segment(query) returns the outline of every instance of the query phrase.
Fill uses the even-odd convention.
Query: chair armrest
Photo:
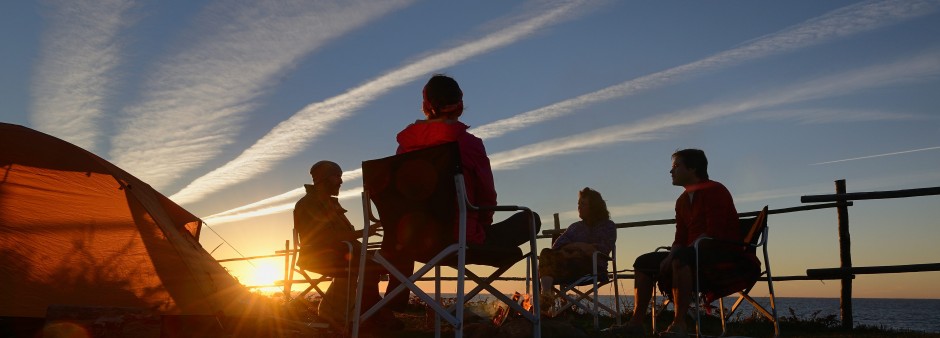
[[[475,206],[468,203],[468,208],[479,211],[520,211],[524,210],[528,211],[530,209],[524,206],[508,205],[484,206]]]
[[[696,239],[693,245],[696,250],[697,251],[701,242],[706,240],[711,241],[733,245],[744,247],[753,246],[749,243],[737,241],[734,241],[719,239],[708,237],[701,237]]]
[[[597,268],[598,264],[598,258],[599,256],[604,258],[608,260],[609,261],[615,261],[610,256],[599,251],[595,250],[592,255],[592,270],[594,275],[597,276],[598,274]]]

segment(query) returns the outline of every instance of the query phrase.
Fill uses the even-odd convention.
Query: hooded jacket
[[[464,176],[468,199],[471,204],[479,206],[490,206],[497,205],[495,186],[491,166],[481,139],[467,132],[468,126],[458,121],[434,121],[418,120],[397,134],[397,139],[399,146],[396,153],[399,154],[449,142],[457,141],[460,154],[461,165]],[[478,244],[484,243],[485,238],[484,227],[492,224],[493,211],[479,212],[468,210],[467,221],[467,243]]]

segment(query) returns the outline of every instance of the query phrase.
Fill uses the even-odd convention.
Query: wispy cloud
[[[750,118],[758,120],[796,120],[803,124],[821,124],[837,122],[857,122],[890,121],[928,120],[932,117],[925,115],[867,110],[832,109],[793,109],[789,110],[773,110],[751,114]]]
[[[870,1],[845,7],[772,34],[761,37],[737,47],[694,62],[645,76],[597,91],[583,95],[469,130],[480,138],[494,138],[539,123],[567,115],[590,104],[630,95],[687,79],[695,75],[735,65],[743,62],[799,49],[886,26],[928,14],[940,8],[940,3],[933,1],[898,1]]]
[[[295,201],[306,193],[305,188],[301,187],[281,194],[260,200],[256,202],[217,213],[206,217],[205,220],[212,218],[218,218],[224,216],[238,215],[243,214],[250,210],[255,210],[266,209],[273,206],[276,207],[268,210],[275,210],[279,207],[285,205],[292,205]],[[344,172],[341,178],[345,181],[356,179],[362,176],[362,168]],[[342,198],[350,197],[352,192],[362,192],[361,187],[358,190],[354,189],[339,193]]]
[[[545,141],[490,155],[493,170],[504,170],[517,168],[534,161],[591,149],[622,142],[647,140],[661,137],[677,128],[686,127],[742,113],[765,109],[775,106],[847,94],[868,89],[916,81],[940,73],[940,54],[928,54],[890,64],[874,66],[808,81],[736,102],[709,104],[672,113],[663,114],[637,122],[607,127],[571,136]],[[235,221],[290,210],[294,202],[282,203],[283,199],[270,198],[252,204],[263,207],[249,211],[242,211],[250,208],[240,206],[238,213],[227,211],[206,218],[214,218],[215,223]],[[610,210],[621,216],[637,215],[644,210],[657,210],[662,207],[661,202]],[[849,114],[842,114],[843,118],[850,120],[854,118]],[[290,198],[295,200],[303,192],[295,190],[297,194]],[[771,198],[766,195],[759,198]]]
[[[858,160],[875,158],[888,156],[892,156],[911,153],[925,151],[936,150],[940,150],[940,146],[932,147],[910,150],[894,152],[874,155],[865,156],[853,158],[837,160],[817,163],[811,164],[812,165],[819,165],[828,164]]]
[[[351,115],[357,110],[391,89],[408,83],[437,70],[448,67],[473,57],[510,44],[539,32],[549,25],[558,23],[582,13],[591,6],[584,1],[572,1],[554,4],[526,14],[526,17],[515,18],[510,25],[478,39],[448,50],[431,54],[417,61],[383,75],[333,98],[306,106],[290,118],[282,122],[235,159],[197,179],[171,197],[176,203],[184,204],[196,201],[211,193],[235,183],[241,182],[266,171],[279,162],[298,153],[324,133],[330,130],[335,123]]]
[[[112,138],[110,154],[112,161],[158,188],[171,183],[185,172],[201,165],[219,154],[223,146],[230,144],[241,129],[245,113],[255,107],[255,100],[302,58],[337,37],[391,11],[408,4],[410,0],[386,1],[315,1],[219,1],[209,6],[197,20],[198,26],[189,30],[194,39],[183,41],[181,51],[166,58],[155,68],[144,87],[147,94],[140,103],[128,108],[126,117],[120,121],[120,131]]]
[[[127,0],[112,0],[108,1],[54,1],[49,4],[48,25],[42,34],[41,50],[32,85],[32,108],[31,123],[38,129],[68,141],[92,152],[96,151],[96,143],[100,131],[96,126],[104,112],[106,100],[114,86],[116,76],[115,70],[122,62],[122,45],[119,40],[121,29],[131,24],[130,10],[134,7],[135,1]]]

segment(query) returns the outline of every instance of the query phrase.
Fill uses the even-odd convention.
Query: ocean
[[[932,333],[940,333],[940,299],[890,299],[868,298],[853,298],[853,320],[856,326],[860,324],[873,326]],[[819,318],[834,314],[840,322],[840,300],[836,298],[787,298],[777,297],[776,301],[778,317],[791,315],[790,308],[798,318],[810,318],[814,315]],[[769,298],[758,298],[754,298],[766,307],[769,302]],[[754,310],[748,305],[738,309],[749,313]]]
[[[903,330],[932,333],[940,333],[940,299],[898,299],[854,298],[853,303],[853,318],[855,325],[865,325]],[[792,298],[776,297],[776,304],[778,318],[794,315],[801,319],[806,320],[813,318],[823,318],[834,315],[837,322],[841,322],[840,311],[840,302],[838,298]],[[755,310],[745,301],[742,306],[736,311],[735,316],[747,317]],[[632,311],[633,296],[621,297],[621,307],[625,302]],[[613,296],[601,296],[601,301],[613,307]],[[769,309],[769,298],[755,297],[756,300]],[[727,297],[724,305],[729,308],[733,303],[734,297]],[[477,296],[484,297],[488,303],[496,299],[489,296]]]

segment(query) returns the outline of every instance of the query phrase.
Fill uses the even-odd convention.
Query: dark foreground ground
[[[841,322],[837,316],[818,316],[798,317],[793,310],[783,310],[780,316],[781,337],[933,337],[940,338],[940,333],[929,333],[895,330],[883,327],[862,326],[849,330],[841,329]],[[542,319],[542,337],[548,338],[559,337],[634,337],[618,331],[614,318],[602,316],[599,320],[599,329],[594,329],[592,316],[572,311],[568,311],[557,317]],[[470,315],[466,319],[465,337],[476,338],[531,337],[532,325],[521,317],[511,317],[498,327],[492,324],[491,319]],[[406,324],[405,330],[370,332],[364,337],[434,337],[433,319],[423,305],[412,303],[407,312],[395,315]],[[756,314],[741,314],[728,323],[728,336],[761,337],[774,337],[773,323]],[[721,323],[717,317],[704,317],[703,322],[703,332],[707,335],[718,336],[721,332]],[[665,310],[657,321],[658,330],[663,330],[671,320],[673,313]],[[453,337],[453,329],[445,322],[442,337]],[[335,336],[338,332],[324,332],[317,333],[325,337]],[[646,327],[646,337],[653,337],[649,323]],[[626,322],[629,318],[622,318],[622,322]]]
[[[251,319],[219,318],[208,316],[204,318],[190,317],[183,318],[135,316],[133,320],[102,322],[102,318],[117,318],[113,316],[90,316],[96,319],[79,323],[73,309],[67,317],[74,319],[60,322],[36,318],[27,320],[7,317],[0,318],[0,337],[220,337],[340,337],[343,333],[327,326],[315,313],[316,304],[304,301],[289,306],[290,319]],[[940,333],[930,333],[894,330],[882,327],[863,326],[848,330],[842,330],[837,316],[820,316],[798,317],[794,311],[784,309],[780,315],[781,337],[940,337]],[[567,337],[632,337],[618,330],[614,318],[601,316],[598,329],[594,328],[593,317],[573,311],[567,311],[556,318],[542,318],[542,338]],[[471,338],[523,338],[532,336],[532,325],[518,315],[508,317],[500,326],[494,325],[491,319],[467,312],[464,336]],[[402,330],[376,329],[364,333],[361,337],[402,337],[415,338],[434,337],[433,317],[423,304],[413,301],[406,312],[394,315],[405,324]],[[760,337],[774,337],[773,323],[756,314],[739,314],[728,325],[729,336]],[[715,336],[721,333],[720,319],[706,316],[703,320],[703,333]],[[672,312],[664,311],[656,322],[661,331],[672,319]],[[442,337],[454,337],[453,329],[445,321]],[[653,337],[649,323],[647,323],[645,337]],[[625,322],[630,318],[621,318]]]

